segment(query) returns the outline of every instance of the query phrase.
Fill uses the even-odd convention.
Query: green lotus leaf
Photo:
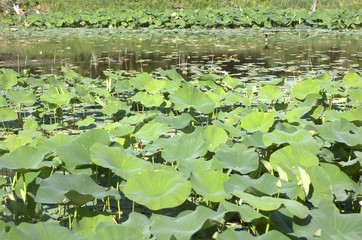
[[[162,95],[158,94],[149,94],[145,92],[137,92],[135,95],[130,98],[131,100],[135,102],[139,102],[146,107],[159,107],[164,101],[164,99]]]
[[[322,239],[343,239],[350,240],[359,239],[362,233],[361,225],[362,223],[362,215],[360,214],[348,213],[350,214],[341,214],[339,209],[337,209],[334,203],[326,200],[322,200],[318,207],[310,211],[310,220],[301,220],[293,222],[293,230],[295,235],[301,237],[309,239],[315,238],[316,236]]]
[[[220,202],[231,197],[230,195],[225,192],[224,187],[224,183],[228,180],[229,176],[220,171],[211,171],[199,170],[191,175],[190,180],[193,188],[197,194],[201,195],[204,199],[204,201]]]
[[[172,128],[177,129],[182,129],[186,127],[191,123],[189,122],[194,122],[196,121],[190,114],[186,113],[182,113],[181,115],[177,116],[161,116],[159,115],[155,118],[158,122],[166,124]]]
[[[254,236],[246,231],[236,231],[231,228],[228,228],[228,229],[219,235],[217,236],[216,240],[238,240],[242,239],[249,240],[264,240],[275,239],[286,240],[290,239],[282,233],[278,231],[274,230],[272,230],[266,233],[259,236]]]
[[[309,200],[314,206],[318,206],[322,200],[334,201],[333,200],[333,194],[331,186],[331,180],[325,169],[320,166],[314,166],[308,168],[308,172],[313,186],[313,191],[311,196]]]
[[[166,81],[162,80],[151,79],[153,80],[150,81],[144,86],[146,91],[149,93],[154,94],[161,92],[161,91],[166,85]]]
[[[97,229],[96,234],[88,238],[88,239],[92,240],[107,239],[119,239],[136,240],[140,240],[144,239],[144,235],[137,229],[133,227],[129,226],[119,225],[111,224],[113,225],[108,225],[99,229]]]
[[[127,105],[127,103],[121,101],[113,97],[108,97],[106,105],[102,108],[101,112],[106,115],[109,116],[111,116],[122,110],[126,112],[128,112],[130,108],[131,107]]]
[[[96,234],[98,226],[103,224],[110,223],[114,224],[114,219],[112,215],[108,215],[98,214],[94,212],[80,208],[78,211],[79,219],[74,219],[72,223],[72,231],[78,236],[86,237],[90,237]]]
[[[38,124],[36,120],[32,119],[28,119],[24,121],[23,126],[23,130],[28,131],[36,131],[37,127],[38,129]]]
[[[209,151],[213,152],[217,147],[223,144],[225,144],[228,139],[229,138],[227,133],[223,129],[216,126],[210,125],[204,129],[204,130],[203,134],[206,141],[206,145],[207,145]]]
[[[299,164],[300,165],[305,167],[316,166],[319,164],[319,160],[316,156],[316,155],[298,146],[290,145],[288,145],[272,153],[270,157],[270,162],[274,168],[277,165],[289,168],[297,169]]]
[[[272,144],[276,144],[281,145],[287,143],[292,145],[296,145],[302,147],[307,150],[311,152],[316,154],[320,149],[321,147],[308,131],[304,130],[300,130],[290,133],[281,130],[275,129],[272,133],[267,133],[262,136],[264,144],[267,146],[271,146]]]
[[[10,89],[18,83],[18,73],[11,69],[1,69],[0,74],[0,82],[1,86],[4,90],[8,90]]]
[[[207,91],[205,92],[208,97],[214,102],[215,106],[215,108],[220,107],[222,105],[223,101],[225,98],[226,94],[224,90],[220,87],[219,87],[213,91]]]
[[[153,80],[151,75],[148,73],[142,73],[140,74],[139,74],[135,77],[130,79],[130,83],[134,88],[139,90],[143,90],[145,89],[145,85],[149,83],[149,82]]]
[[[234,147],[229,149],[223,149],[217,150],[215,155],[217,159],[219,159],[223,167],[224,168],[228,169],[232,169],[241,173],[242,174],[247,174],[257,169],[259,165],[259,157],[255,150],[253,149],[247,150],[249,149],[244,149],[240,146],[239,148],[238,145],[234,145]]]
[[[6,107],[2,108],[0,108],[0,120],[1,122],[17,120],[18,119],[18,115],[17,114],[13,109]]]
[[[213,112],[215,105],[213,101],[204,93],[199,90],[195,87],[190,84],[183,84],[181,88],[176,91],[171,95],[170,94],[170,99],[175,105],[175,110],[182,111],[187,108],[191,108],[191,107],[202,113],[207,114]]]
[[[354,190],[356,183],[351,180],[349,176],[345,173],[337,166],[332,164],[326,163],[321,163],[321,167],[329,178],[330,188],[332,191],[334,195],[334,200],[337,201],[345,201],[348,199],[349,195],[348,191]]]
[[[219,214],[221,212],[234,212],[239,213],[240,217],[240,219],[244,222],[258,222],[259,219],[264,219],[268,218],[264,215],[258,212],[252,207],[245,204],[240,205],[234,204],[230,202],[225,200],[225,201],[220,202],[218,210]]]
[[[302,117],[311,110],[311,106],[306,106],[304,107],[297,107],[290,110],[286,112],[285,117],[283,116],[281,116],[281,119],[285,119],[289,122],[289,123],[300,122]]]
[[[26,106],[30,106],[34,105],[36,101],[36,97],[34,93],[32,91],[24,90],[21,90],[17,91],[9,91],[7,94],[7,98],[14,104],[22,104]]]
[[[351,105],[357,107],[361,107],[362,105],[362,98],[361,89],[349,89],[348,94],[349,92],[349,97],[348,97],[350,100]],[[360,110],[362,108],[356,108]]]
[[[86,203],[95,199],[101,199],[108,196],[111,196],[117,199],[121,199],[119,193],[115,194],[110,191],[108,192],[102,187],[96,184],[91,177],[85,174],[74,174],[64,175],[59,173],[55,173],[47,178],[42,180],[40,184],[39,188],[36,194],[35,201],[39,203],[56,204],[63,203],[69,201],[74,204],[78,205],[82,205]]]
[[[132,175],[146,169],[150,169],[152,165],[148,162],[139,158],[128,153],[123,149],[119,147],[109,147],[100,143],[96,143],[90,147],[90,158],[94,164],[107,168],[111,169],[114,173],[126,180]]]
[[[146,216],[140,213],[135,212],[131,212],[127,221],[121,224],[124,226],[128,226],[133,228],[143,233],[144,237],[145,240],[148,239],[150,239],[151,234],[150,229],[151,222],[149,218]]]
[[[266,132],[273,126],[274,122],[275,115],[270,113],[258,112],[252,112],[244,117],[241,121],[241,127],[246,130],[250,132],[254,132],[260,130],[258,131]]]
[[[176,70],[176,69],[163,70],[162,68],[158,68],[157,70],[160,74],[161,76],[169,78],[169,79],[174,81],[178,83],[178,84],[182,81],[184,81],[184,79]]]
[[[182,212],[175,218],[170,217],[156,214],[152,214],[151,219],[151,231],[154,236],[159,240],[168,240],[173,238],[173,237],[179,240],[187,240],[192,239],[193,235],[202,229],[206,229],[216,225],[222,220],[224,213],[220,214],[206,207],[202,206],[198,206],[194,211],[186,211]],[[169,230],[172,229],[172,231]]]
[[[53,87],[52,87],[50,88],[49,88],[47,93],[45,93],[40,96],[40,100],[46,102],[57,105],[68,105],[71,99],[71,97],[70,93],[66,91],[60,92],[59,91],[59,90]]]
[[[29,146],[21,146],[13,151],[0,157],[0,167],[3,168],[14,169],[12,170],[20,169],[23,171],[25,171],[33,169],[33,170],[41,168],[45,166],[50,166],[53,164],[50,162],[43,162],[45,156],[48,152],[48,150],[40,147],[37,148]]]
[[[87,116],[85,119],[77,121],[75,124],[79,127],[86,127],[92,124],[94,124],[95,120],[93,116]]]
[[[3,107],[8,105],[6,98],[4,96],[0,95],[0,107]]]
[[[90,158],[90,148],[92,144],[99,143],[106,145],[110,142],[108,133],[104,130],[100,129],[92,129],[82,134],[76,139],[66,144],[57,147],[56,152],[59,158],[65,163],[65,167],[69,170],[75,169],[78,165],[91,164],[92,162]]]
[[[280,99],[282,98],[284,94],[283,94],[282,90],[281,90],[277,87],[273,85],[266,85],[262,87],[261,87],[258,93],[259,98],[269,100],[275,101]]]
[[[50,239],[59,240],[85,240],[85,238],[78,236],[71,232],[68,228],[59,226],[55,223],[51,223],[47,222],[46,223],[40,222],[34,224],[23,222],[16,227],[11,228],[8,234],[8,239],[27,239],[46,240]]]
[[[342,84],[344,87],[353,88],[362,88],[362,79],[360,75],[358,73],[354,72],[348,72],[342,79]]]
[[[219,127],[227,131],[231,138],[232,137],[241,137],[242,135],[242,130],[235,127],[232,125],[224,123],[218,120],[214,120],[212,123],[212,125]]]
[[[353,109],[343,112],[343,114],[341,114],[341,118],[342,117],[351,122],[358,121],[362,121],[361,118],[362,120],[362,108],[356,108],[354,109]],[[361,95],[362,95],[362,94],[358,93]]]
[[[157,140],[160,136],[168,132],[171,129],[166,124],[155,121],[157,120],[153,120],[143,125],[134,135],[137,138],[143,141],[153,141]]]
[[[226,86],[232,89],[234,89],[239,85],[241,84],[240,80],[233,78],[229,76],[227,76],[221,81],[223,82],[227,85]]]
[[[191,183],[185,179],[185,177],[178,171],[171,169],[168,170],[165,169],[161,170],[151,170],[132,175],[128,180],[123,190],[126,197],[133,201],[137,202],[139,204],[143,205],[152,210],[156,210],[175,207],[181,205],[188,197],[191,192]]]
[[[296,84],[293,88],[291,95],[295,98],[299,100],[303,100],[310,94],[319,94],[322,89],[318,84],[316,80],[312,79],[308,79],[300,82]]]
[[[236,190],[232,194],[238,197],[243,201],[256,208],[263,211],[274,211],[284,207],[292,214],[297,217],[303,219],[307,217],[309,213],[309,209],[305,206],[299,202],[297,201],[286,199],[276,198],[263,196],[261,197],[257,197],[247,193]]]
[[[174,137],[168,142],[170,143],[164,145],[161,155],[164,160],[168,162],[181,161],[188,160],[203,156],[207,153],[207,148],[206,141],[190,137],[186,133],[185,135]]]

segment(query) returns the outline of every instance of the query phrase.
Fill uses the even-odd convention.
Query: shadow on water
[[[22,31],[4,34],[0,34],[0,67],[12,68],[18,71],[29,69],[31,73],[58,74],[62,65],[74,69],[82,75],[93,77],[102,76],[102,72],[107,69],[141,72],[145,71],[150,72],[160,67],[166,69],[175,67],[185,75],[191,75],[195,72],[224,72],[237,77],[273,76],[277,77],[299,75],[307,72],[340,69],[359,69],[362,59],[362,40],[358,34],[351,34],[335,32],[307,31],[243,30],[179,31],[153,30],[139,30],[135,31],[125,30],[83,29],[60,29],[58,30],[46,30],[38,32]]]

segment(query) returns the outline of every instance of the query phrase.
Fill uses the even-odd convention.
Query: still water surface
[[[362,34],[358,32],[351,33],[327,32],[312,30],[297,31],[279,30],[225,30],[193,31],[139,30],[135,31],[127,30],[103,29],[57,29],[34,32],[30,30],[0,33],[0,67],[12,68],[18,71],[28,69],[33,73],[58,74],[61,66],[67,66],[86,76],[93,77],[102,76],[102,71],[107,69],[133,71],[141,72],[145,71],[150,72],[160,67],[164,69],[177,68],[181,72],[189,75],[196,72],[214,72],[229,73],[236,77],[249,77],[268,76],[272,77],[291,76],[298,76],[312,72],[325,71],[346,71],[351,69],[360,70],[362,61]]]

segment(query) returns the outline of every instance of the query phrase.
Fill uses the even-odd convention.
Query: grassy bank
[[[48,11],[80,11],[78,10],[87,11],[92,11],[101,8],[110,8],[123,9],[127,8],[138,9],[152,8],[155,9],[178,8],[203,9],[207,7],[214,8],[246,8],[260,6],[270,7],[280,9],[298,9],[305,8],[309,9],[313,1],[314,0],[192,0],[179,0],[175,1],[161,0],[137,0],[133,1],[129,0],[120,1],[112,0],[87,0],[81,1],[65,0],[61,1],[51,0],[41,0],[37,1],[33,0],[28,0],[23,3],[24,7],[34,7],[38,1],[41,9]],[[320,9],[349,9],[358,10],[362,8],[362,5],[359,0],[319,0],[318,3]]]

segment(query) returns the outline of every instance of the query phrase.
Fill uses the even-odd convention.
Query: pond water
[[[307,74],[315,74],[321,71],[343,72],[352,69],[360,70],[362,59],[362,43],[361,32],[335,32],[311,30],[296,31],[280,30],[225,30],[193,31],[181,30],[177,31],[157,30],[127,30],[105,29],[54,29],[56,30],[33,31],[29,30],[0,33],[0,67],[12,68],[18,71],[29,69],[31,73],[58,74],[61,66],[65,66],[73,69],[85,76],[94,77],[102,76],[102,71],[107,69],[133,71],[141,72],[145,71],[150,72],[160,67],[164,69],[175,68],[185,75],[189,76],[198,72],[216,72],[227,73],[237,77],[266,77],[303,76]]]

